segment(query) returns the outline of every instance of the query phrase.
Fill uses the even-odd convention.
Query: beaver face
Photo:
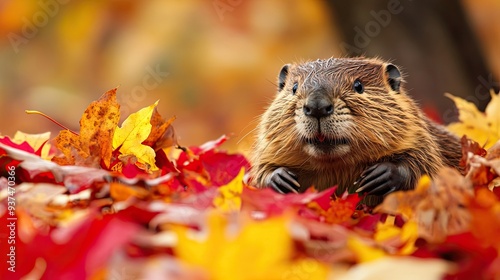
[[[376,60],[355,59],[337,59],[319,60],[297,65],[285,65],[280,72],[279,79],[280,98],[287,100],[286,104],[292,104],[294,125],[297,141],[301,142],[301,146],[304,152],[310,156],[319,159],[332,160],[355,154],[369,154],[352,152],[360,149],[373,151],[373,154],[382,155],[398,148],[397,144],[405,135],[405,127],[408,123],[408,114],[418,114],[408,111],[411,106],[409,97],[400,92],[401,75],[396,66]]]

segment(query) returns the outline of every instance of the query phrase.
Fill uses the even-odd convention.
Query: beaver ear
[[[387,64],[385,68],[385,72],[387,76],[387,81],[389,85],[393,91],[398,92],[400,91],[400,86],[402,79],[401,74],[399,70],[395,65],[391,64]]]
[[[280,91],[284,88],[286,79],[288,75],[288,70],[290,65],[288,64],[287,64],[283,66],[279,74],[278,79],[278,83],[279,91]]]

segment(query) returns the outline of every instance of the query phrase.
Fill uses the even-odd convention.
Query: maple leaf
[[[492,247],[482,245],[480,241],[471,232],[465,232],[460,234],[448,236],[442,243],[429,243],[421,242],[417,251],[411,255],[428,260],[431,258],[441,258],[453,263],[453,268],[447,272],[445,279],[495,279],[498,275],[498,252]]]
[[[39,134],[30,134],[19,131],[17,131],[14,136],[15,137],[11,140],[15,143],[21,144],[24,142],[28,143],[35,151],[35,153],[44,159],[51,159],[49,154],[51,146],[48,142],[50,138],[51,133],[47,132]]]
[[[175,133],[174,128],[171,124],[176,118],[175,116],[166,121],[162,118],[155,106],[150,122],[152,127],[149,135],[147,139],[143,141],[142,145],[143,144],[154,148],[155,151],[165,148],[170,147],[177,144],[177,141]]]
[[[339,224],[351,222],[355,222],[352,220],[354,213],[355,215],[358,203],[362,200],[358,194],[347,194],[347,191],[344,196],[333,199],[328,201],[330,203],[327,205],[322,207],[315,201],[308,203],[308,207],[316,211],[326,223],[335,223]],[[361,211],[358,211],[356,216],[359,216]]]
[[[0,143],[1,143],[9,147],[15,148],[32,154],[35,154],[35,151],[33,147],[28,143],[23,141],[24,142],[19,143],[18,141],[14,141],[7,136],[3,137],[0,137]]]
[[[20,279],[27,274],[34,271],[39,275],[38,279],[87,279],[97,271],[103,268],[113,255],[124,250],[126,245],[140,229],[137,223],[131,222],[125,211],[112,215],[103,216],[92,211],[81,210],[86,213],[81,219],[78,215],[72,215],[73,222],[54,228],[39,228],[29,242],[19,238],[16,243],[16,256],[23,261],[17,262],[16,269],[17,277],[13,278],[4,272],[11,273],[5,269],[0,272],[1,279]],[[44,266],[36,267],[38,260],[43,260]],[[19,221],[18,226],[29,224],[27,221]],[[24,219],[32,219],[27,215],[23,215]]]
[[[234,224],[228,219],[211,211],[208,215],[208,227],[202,232],[195,233],[189,228],[178,226],[172,227],[178,238],[178,244],[174,248],[174,254],[183,262],[188,265],[187,269],[202,269],[209,279],[286,279],[292,278],[303,279],[326,279],[329,270],[325,265],[314,260],[305,258],[295,259],[293,252],[293,241],[287,228],[288,218],[283,216],[260,221],[245,220],[244,224]],[[189,237],[195,234],[199,238],[193,239]],[[251,260],[251,269],[249,269],[248,260]],[[308,269],[299,269],[307,264]],[[236,226],[238,230],[234,232]]]
[[[152,130],[151,119],[153,112],[159,102],[157,100],[155,103],[136,112],[128,116],[123,122],[121,127],[116,128],[112,141],[113,149],[118,149],[121,154],[120,157],[133,156],[137,157],[137,164],[141,169],[153,171],[158,170],[158,168],[155,163],[155,152],[152,147],[142,144],[149,136]]]
[[[401,228],[395,225],[393,220],[387,219],[384,223],[380,223],[377,225],[377,229],[374,235],[374,240],[379,244],[387,247],[391,247],[392,251],[396,251],[399,254],[408,255],[414,252],[416,248],[415,243],[419,237],[418,232],[418,228],[417,224],[413,221],[406,222]]]
[[[61,131],[55,139],[55,145],[64,155],[55,157],[51,160],[61,165],[77,165],[93,167],[99,167],[102,160],[105,167],[109,168],[113,150],[112,143],[113,136],[120,117],[119,109],[120,107],[116,100],[116,93],[117,87],[103,94],[98,100],[91,103],[87,108],[80,121],[80,133],[76,134],[70,131],[66,130]]]
[[[400,214],[411,221],[414,221],[418,226],[419,236],[432,241],[438,242],[443,240],[449,235],[464,232],[470,227],[470,214],[466,207],[469,200],[473,195],[473,191],[471,182],[463,177],[454,169],[448,168],[444,168],[435,177],[433,183],[428,176],[423,176],[415,190],[394,193],[390,194],[384,199],[383,203],[376,208],[376,211],[395,215]]]
[[[460,167],[463,168],[463,174],[467,174],[471,168],[469,159],[474,155],[477,155],[483,157],[487,154],[487,151],[483,148],[475,141],[472,141],[474,140],[468,138],[464,135],[461,139],[462,153],[462,157],[460,160]]]
[[[243,179],[245,172],[244,168],[242,168],[239,174],[230,182],[226,185],[218,188],[218,195],[214,198],[213,202],[215,207],[225,212],[239,211],[242,203],[241,196],[243,189]]]
[[[75,193],[87,188],[97,181],[103,182],[105,177],[109,176],[109,172],[105,170],[94,168],[79,166],[61,166],[51,161],[45,160],[34,154],[8,146],[4,144],[0,143],[0,149],[3,149],[10,158],[20,161],[19,165],[28,174],[24,181],[29,182],[38,182],[37,178],[40,176],[46,175],[47,173],[52,175],[49,182],[63,183],[70,192]]]
[[[496,188],[500,183],[498,180],[500,172],[500,140],[487,151],[485,156],[477,155],[470,153],[467,160],[469,168],[469,172],[465,176],[472,181],[475,186],[487,186],[491,190],[496,191]]]
[[[459,122],[450,124],[448,125],[448,129],[460,136],[466,135],[470,138],[482,145],[487,149],[500,139],[500,97],[491,90],[490,92],[491,96],[491,100],[487,106],[484,113],[479,111],[473,103],[447,93],[445,95],[454,101],[459,111]]]
[[[240,154],[230,154],[216,149],[227,140],[227,136],[224,135],[217,139],[206,143],[198,147],[189,147],[189,149],[185,149],[179,156],[176,162],[176,165],[180,172],[186,177],[208,187],[213,186],[221,186],[226,184],[233,180],[233,178],[239,174],[241,168],[249,169],[250,165],[246,158]]]
[[[284,195],[276,192],[269,188],[262,189],[248,188],[244,188],[242,195],[243,207],[250,211],[259,211],[268,216],[272,216],[281,215],[291,209],[298,209],[301,217],[306,217],[312,219],[321,220],[321,216],[318,212],[325,209],[328,209],[331,196],[336,189],[332,188],[319,192],[312,191],[312,189],[303,193],[293,193]],[[316,206],[322,209],[318,211],[317,210]]]

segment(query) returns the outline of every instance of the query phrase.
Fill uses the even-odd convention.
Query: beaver
[[[257,130],[257,136],[251,156],[252,167],[250,174],[253,185],[260,187],[270,187],[279,193],[302,192],[313,185],[318,191],[337,186],[336,194],[340,195],[346,191],[367,194],[366,204],[376,205],[381,202],[384,196],[395,191],[413,189],[422,175],[427,174],[433,176],[442,167],[449,166],[460,170],[459,162],[462,157],[460,139],[425,116],[416,103],[405,91],[403,77],[398,67],[393,64],[377,58],[356,57],[352,58],[333,58],[283,66],[278,77],[278,91],[273,101],[261,117]]]

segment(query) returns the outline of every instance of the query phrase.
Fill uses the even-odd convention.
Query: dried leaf
[[[161,149],[170,147],[177,144],[177,140],[175,134],[173,126],[171,125],[176,118],[173,117],[166,121],[162,118],[157,109],[155,106],[150,122],[152,126],[151,132],[148,137],[143,143],[143,144],[154,148],[155,152]]]
[[[473,140],[468,138],[464,135],[461,139],[462,153],[462,157],[460,161],[460,165],[463,169],[463,174],[467,174],[468,173],[470,169],[470,165],[469,158],[473,155],[477,155],[483,157],[487,154],[486,150],[480,146],[477,142]]]
[[[104,167],[109,168],[113,150],[112,143],[113,136],[120,117],[119,110],[120,107],[116,100],[116,93],[117,87],[103,94],[100,99],[91,103],[87,108],[80,121],[80,133],[77,135],[67,130],[61,131],[55,140],[55,146],[64,154],[61,156],[54,157],[53,161],[61,165],[70,165],[74,164],[82,166],[95,167],[99,167],[102,159]]]
[[[431,182],[429,177],[424,176],[420,181],[416,189],[411,191],[391,193],[385,199],[383,203],[376,208],[376,212],[382,212],[396,215],[401,214],[410,221],[414,221],[418,226],[419,236],[434,242],[439,242],[445,239],[446,236],[463,232],[469,229],[470,223],[470,214],[466,207],[473,194],[472,183],[459,174],[456,170],[449,168],[444,168]]]
[[[468,162],[470,169],[466,176],[468,178],[472,181],[475,186],[488,186],[492,191],[497,184],[493,181],[499,176],[500,172],[500,141],[496,142],[490,149],[489,148],[485,157],[478,155],[469,154]]]

